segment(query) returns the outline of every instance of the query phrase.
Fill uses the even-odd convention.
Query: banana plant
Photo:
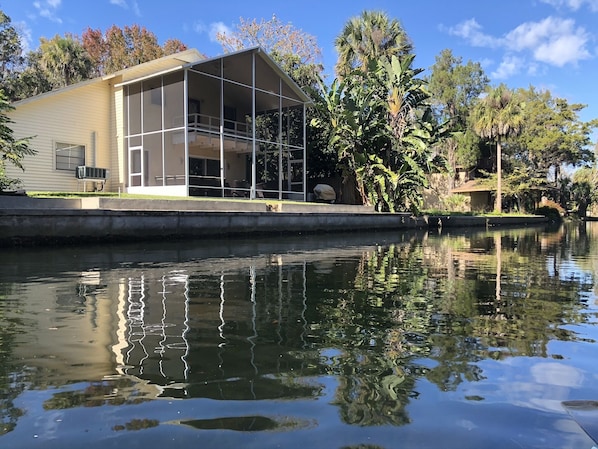
[[[374,205],[378,211],[391,212],[410,209],[417,212],[421,204],[422,190],[427,184],[427,174],[442,165],[432,150],[438,130],[427,102],[428,94],[423,80],[417,78],[422,69],[412,69],[413,56],[406,56],[403,60],[394,56],[390,59],[383,58],[369,62],[366,70],[360,68],[342,79],[333,81],[329,89],[323,87],[322,109],[326,112],[320,117],[328,117],[330,125],[329,145],[337,151],[338,165],[345,180],[352,179],[363,204]]]

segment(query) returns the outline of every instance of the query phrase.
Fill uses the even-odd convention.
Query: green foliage
[[[541,206],[533,212],[537,215],[542,215],[548,218],[554,222],[558,222],[562,221],[561,207],[555,204]]]
[[[389,18],[383,11],[362,11],[360,16],[351,18],[345,25],[341,33],[335,40],[335,46],[339,55],[335,69],[337,77],[341,79],[349,75],[356,69],[366,70],[371,61],[383,58],[388,59],[395,55],[399,60],[413,52],[413,46],[410,39],[398,20]]]
[[[482,156],[481,147],[482,147],[482,143],[478,137],[469,126],[463,131],[459,131],[451,133],[451,137],[456,147],[454,151],[454,166],[450,167],[455,169],[458,165],[467,168],[475,167]],[[447,156],[447,159],[450,160],[450,152]],[[444,143],[449,142],[449,139],[445,139]]]
[[[41,65],[41,54],[37,51],[31,51],[27,56],[24,68],[12,79],[10,94],[10,99],[14,101],[41,94],[52,90],[53,86],[48,73]]]
[[[586,106],[579,104],[570,104],[564,99],[553,97],[549,91],[538,91],[533,86],[528,89],[520,89],[516,92],[521,102],[525,102],[525,125],[514,147],[518,153],[527,155],[528,164],[542,176],[546,178],[552,169],[554,176],[554,181],[558,181],[561,165],[566,164],[574,166],[593,162],[593,154],[589,147],[591,143],[590,136],[592,131],[598,124],[598,120],[583,122],[579,120],[578,113]]]
[[[469,196],[464,195],[460,194],[453,194],[443,199],[442,203],[444,211],[457,212],[463,213],[468,211],[470,206],[469,207],[470,200]]]
[[[80,39],[81,44],[92,62],[93,68],[93,76],[100,76],[108,74],[171,54],[188,49],[179,39],[169,39],[161,47],[155,34],[145,28],[135,24],[131,26],[124,25],[123,29],[114,24],[104,32],[98,29],[88,28],[83,34]]]
[[[5,164],[7,161],[18,168],[24,171],[23,160],[25,156],[38,153],[29,146],[30,137],[26,138],[18,139],[14,137],[13,132],[9,125],[13,122],[7,115],[7,112],[13,109],[3,92],[0,88],[0,191],[10,189],[16,186],[21,182],[17,179],[7,178],[5,172]]]
[[[18,32],[12,24],[10,18],[4,12],[0,10],[0,85],[8,96],[11,97],[14,86],[14,81],[23,62],[21,39]]]
[[[422,200],[421,188],[428,186],[427,174],[443,167],[443,161],[431,150],[440,132],[427,101],[429,97],[424,81],[418,77],[422,70],[412,68],[414,56],[408,55],[400,59],[396,56],[384,57],[369,61],[366,67],[359,67],[341,79],[334,80],[330,88],[322,87],[324,94],[320,105],[320,115],[314,126],[329,123],[329,146],[336,150],[340,170],[346,183],[353,183],[358,199],[364,204],[374,205],[378,211],[419,210]]]
[[[468,122],[470,111],[482,92],[487,86],[489,81],[480,64],[469,61],[464,65],[461,57],[455,57],[450,49],[444,49],[436,58],[429,81],[429,88],[434,112],[441,120],[446,122],[450,133],[440,144],[441,149],[447,160],[451,169],[455,171],[457,166],[474,167],[480,155],[480,138],[472,132]]]
[[[586,217],[588,208],[598,203],[598,173],[595,167],[583,167],[574,172],[571,183],[564,183],[569,193],[571,205],[571,209],[580,217]]]
[[[9,26],[9,20],[0,10],[0,40],[0,50],[0,80],[8,98],[13,101],[30,97],[88,79],[110,73],[186,49],[185,45],[177,39],[170,39],[160,46],[155,35],[143,27],[136,25],[120,28],[115,25],[108,29],[105,34],[100,30],[87,29],[81,37],[69,34],[63,36],[57,35],[50,39],[41,38],[39,48],[29,52],[24,58],[21,54],[21,39],[13,28]]]
[[[57,35],[50,39],[41,38],[39,49],[39,61],[40,65],[45,72],[49,81],[54,89],[67,86],[90,78],[92,71],[92,61],[82,45],[74,36],[70,35],[62,36]]]

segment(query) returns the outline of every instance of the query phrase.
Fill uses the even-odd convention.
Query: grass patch
[[[445,216],[466,216],[489,217],[522,217],[538,215],[533,213],[513,212],[503,212],[499,213],[494,211],[484,212],[471,212],[451,211],[432,209],[430,210],[426,210],[422,212],[422,215]]]
[[[74,198],[97,197],[119,197],[118,193],[91,192],[54,192],[32,191],[27,191],[27,196],[34,198]],[[122,194],[121,197],[125,197]]]

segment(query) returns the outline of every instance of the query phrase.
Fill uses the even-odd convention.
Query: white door
[[[128,163],[129,169],[129,187],[140,187],[145,185],[144,172],[143,167],[145,167],[144,152],[142,146],[138,146],[134,147],[129,147],[129,159]]]

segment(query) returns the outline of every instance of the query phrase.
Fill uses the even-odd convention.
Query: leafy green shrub
[[[554,205],[548,205],[546,204],[536,209],[534,213],[537,215],[543,215],[552,221],[562,221],[563,215],[559,209],[559,208],[552,206]]]
[[[465,195],[459,194],[453,194],[446,197],[441,201],[443,206],[446,211],[457,212],[470,212],[470,197]]]

